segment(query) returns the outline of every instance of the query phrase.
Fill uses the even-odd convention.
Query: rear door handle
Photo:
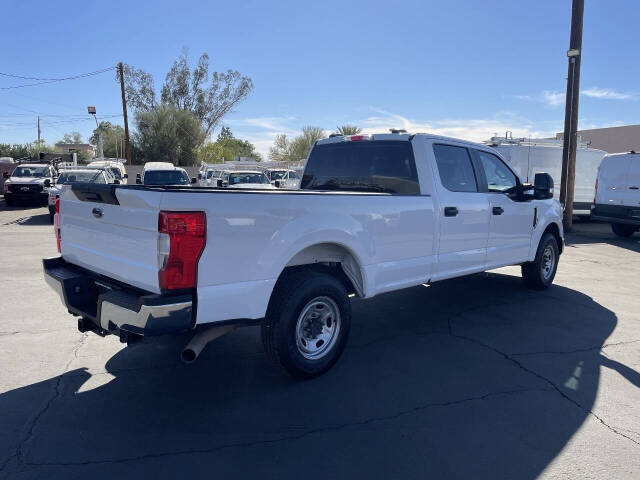
[[[630,187],[629,188],[629,189],[636,190],[637,190],[640,188],[636,186],[632,186]]]
[[[102,209],[98,208],[93,208],[92,212],[93,216],[97,218],[101,218],[103,216],[103,212]]]
[[[457,207],[445,207],[444,210],[444,215],[447,217],[454,217],[458,215],[458,211]]]
[[[493,207],[492,210],[493,215],[500,215],[505,212],[503,208],[498,206],[499,207]]]

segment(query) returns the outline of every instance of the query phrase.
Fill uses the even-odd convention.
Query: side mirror
[[[139,173],[137,174],[136,175],[136,179],[141,179],[141,174]]]
[[[50,179],[45,179],[43,183],[46,188],[47,186],[47,188],[51,186],[51,183]]]
[[[3,172],[3,178],[5,179],[9,179],[10,177],[10,176],[9,172]]]
[[[198,180],[194,177],[192,177],[191,180],[191,184],[195,184],[197,181]]]
[[[120,180],[116,179],[115,178],[113,183],[116,184],[120,184]]]
[[[554,183],[552,177],[547,173],[536,173],[534,179],[534,195],[536,199],[546,199],[553,198],[554,187]]]
[[[123,176],[124,179],[128,179],[128,175],[126,172]]]
[[[280,180],[275,180],[274,182],[274,186],[277,188],[282,188],[283,184],[282,186],[282,181]]]
[[[139,174],[136,179],[136,184],[142,184],[141,178],[139,178]]]
[[[216,182],[216,186],[217,188],[221,188],[223,185],[223,181],[221,179],[217,179]]]

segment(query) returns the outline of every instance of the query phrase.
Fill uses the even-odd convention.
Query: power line
[[[115,69],[115,67],[109,67],[103,69],[61,78],[49,78],[29,77],[6,73],[0,72],[0,76],[29,80],[36,80],[38,83],[33,83],[4,87],[0,87],[0,90],[7,90],[27,87],[47,84],[88,77],[104,73]]]

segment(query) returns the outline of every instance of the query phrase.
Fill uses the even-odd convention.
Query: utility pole
[[[37,141],[38,149],[40,149],[41,138],[40,119],[38,114],[37,121]]]
[[[572,0],[572,14],[570,40],[570,46],[567,54],[569,63],[568,68],[563,141],[562,172],[560,198],[560,202],[564,207],[563,222],[565,230],[569,231],[572,227],[576,156],[578,119],[579,93],[583,21],[584,7],[584,0]]]
[[[127,109],[125,93],[124,80],[123,66],[122,62],[119,62],[118,69],[120,81],[122,101],[123,111],[124,124],[125,136],[125,145],[126,157],[128,164],[132,163],[131,153],[131,149],[129,133],[128,124]]]

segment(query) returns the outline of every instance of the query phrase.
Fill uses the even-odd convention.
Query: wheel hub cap
[[[296,344],[299,351],[304,358],[316,360],[321,358],[328,354],[337,341],[341,325],[340,314],[338,307],[334,300],[328,297],[317,297],[308,302],[302,310],[298,318],[296,326]]]

